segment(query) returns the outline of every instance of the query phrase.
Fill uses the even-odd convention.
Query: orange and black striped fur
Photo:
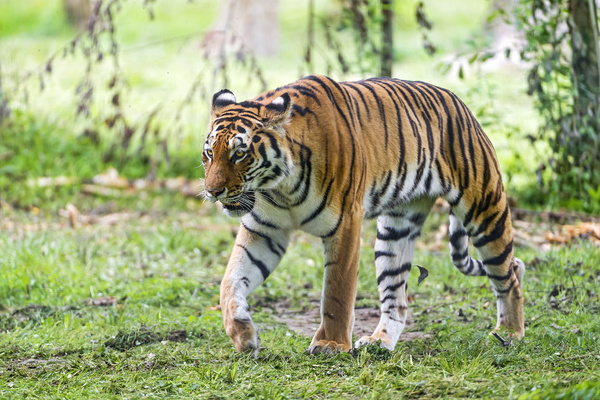
[[[209,134],[204,145],[205,195],[212,201],[221,201],[227,214],[242,215],[240,230],[221,285],[221,305],[226,331],[239,351],[258,353],[259,339],[245,298],[275,270],[286,249],[292,230],[302,230],[322,238],[325,252],[323,289],[321,309],[322,320],[308,349],[309,353],[348,351],[352,346],[353,313],[359,260],[359,235],[363,218],[378,218],[375,260],[381,304],[381,319],[373,334],[359,339],[355,346],[373,343],[393,349],[405,325],[407,310],[406,290],[415,241],[436,198],[441,197],[450,202],[450,251],[453,264],[464,274],[489,277],[497,298],[497,329],[506,327],[518,338],[524,335],[522,283],[524,264],[514,256],[510,213],[493,146],[467,107],[451,92],[426,83],[383,78],[339,83],[325,76],[309,76],[291,84],[263,94],[250,101],[238,103],[230,91],[224,90],[214,94]],[[469,236],[482,261],[471,258],[466,251]]]

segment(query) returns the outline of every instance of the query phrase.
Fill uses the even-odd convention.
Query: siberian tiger
[[[518,338],[524,335],[522,281],[525,265],[514,256],[510,212],[493,146],[465,104],[449,91],[426,83],[384,78],[339,83],[325,76],[309,76],[240,104],[230,90],[220,90],[212,99],[210,131],[204,144],[202,158],[205,169],[205,195],[211,202],[220,201],[227,215],[242,216],[240,229],[221,285],[220,300],[225,329],[238,351],[258,354],[260,341],[251,317],[246,297],[274,271],[285,251],[292,231],[301,230],[321,238],[324,245],[324,278],[321,305],[321,322],[308,349],[308,353],[349,351],[352,347],[353,310],[357,284],[361,222],[365,218],[377,218],[377,238],[374,251],[381,310],[380,322],[372,335],[360,338],[354,345],[375,344],[393,350],[405,326],[407,315],[407,284],[416,238],[436,198],[441,197],[450,203],[449,243],[452,262],[462,274],[489,277],[497,298],[497,328],[506,327]],[[470,257],[467,249],[469,236],[482,261]]]

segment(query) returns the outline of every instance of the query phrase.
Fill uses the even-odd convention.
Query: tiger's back
[[[223,108],[231,120],[245,112],[256,112],[255,126],[240,129],[252,131],[252,136],[237,138],[246,145],[248,156],[260,158],[262,163],[277,164],[282,171],[275,184],[253,189],[254,202],[242,220],[243,233],[239,243],[250,264],[256,265],[257,256],[245,245],[253,240],[269,238],[263,247],[272,248],[275,234],[300,229],[324,238],[325,248],[325,285],[323,301],[323,321],[309,349],[313,352],[346,349],[351,331],[350,315],[356,283],[352,273],[358,266],[358,234],[362,217],[379,218],[375,258],[382,316],[380,323],[373,335],[359,340],[358,345],[378,342],[389,348],[393,348],[404,326],[406,315],[406,289],[415,240],[435,199],[443,196],[451,205],[450,230],[450,249],[454,265],[466,275],[488,275],[498,297],[498,327],[508,327],[519,337],[523,335],[521,279],[525,266],[513,256],[510,216],[497,160],[491,143],[467,107],[451,92],[426,83],[379,78],[362,81],[338,83],[324,76],[309,76],[292,84],[264,94],[249,102],[228,104]],[[472,239],[483,261],[470,257],[467,250],[468,236]],[[280,259],[278,254],[258,269],[272,271]],[[350,255],[343,255],[337,244],[341,239],[350,244]],[[278,115],[278,126],[271,123],[273,111]],[[228,270],[245,269],[229,262]],[[236,285],[226,283],[222,290],[226,292]],[[213,110],[213,125],[220,119]],[[346,288],[338,282],[343,274]],[[211,183],[207,168],[207,185]],[[279,246],[285,249],[287,239]]]

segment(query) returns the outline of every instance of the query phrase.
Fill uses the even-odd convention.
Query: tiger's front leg
[[[248,214],[242,218],[239,232],[220,287],[220,301],[224,325],[228,336],[233,340],[235,348],[241,352],[248,352],[255,356],[259,354],[260,342],[256,328],[251,318],[249,306],[246,299],[249,294],[264,281],[277,266],[286,249],[289,239],[289,232],[274,228],[272,224],[262,226],[252,215]]]
[[[325,252],[324,277],[321,304],[321,324],[317,330],[307,351],[310,354],[345,352],[350,350],[352,346],[352,332],[354,320],[354,304],[356,293],[359,256],[361,222],[363,214],[362,210],[354,210],[349,214],[338,228],[337,232],[332,237],[323,239]]]

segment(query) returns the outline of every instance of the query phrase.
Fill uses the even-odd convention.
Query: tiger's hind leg
[[[525,268],[524,263],[514,256],[512,230],[510,211],[503,194],[501,199],[496,206],[491,206],[477,214],[477,202],[473,203],[465,214],[459,215],[461,208],[456,208],[456,214],[451,211],[450,220],[450,250],[453,263],[457,269],[465,275],[482,276],[487,276],[490,280],[497,298],[497,322],[495,330],[506,328],[518,339],[524,336],[522,280]],[[468,237],[469,235],[482,261],[474,259],[468,255]]]
[[[392,351],[405,327],[408,310],[406,295],[408,278],[412,263],[415,242],[421,231],[422,226],[433,204],[433,200],[427,199],[421,199],[419,203],[415,203],[404,207],[401,211],[387,213],[378,217],[377,224],[377,238],[375,246],[375,261],[378,286],[381,304],[380,308],[381,312],[380,322],[372,335],[362,337],[355,343],[356,347],[371,344],[377,344]]]

